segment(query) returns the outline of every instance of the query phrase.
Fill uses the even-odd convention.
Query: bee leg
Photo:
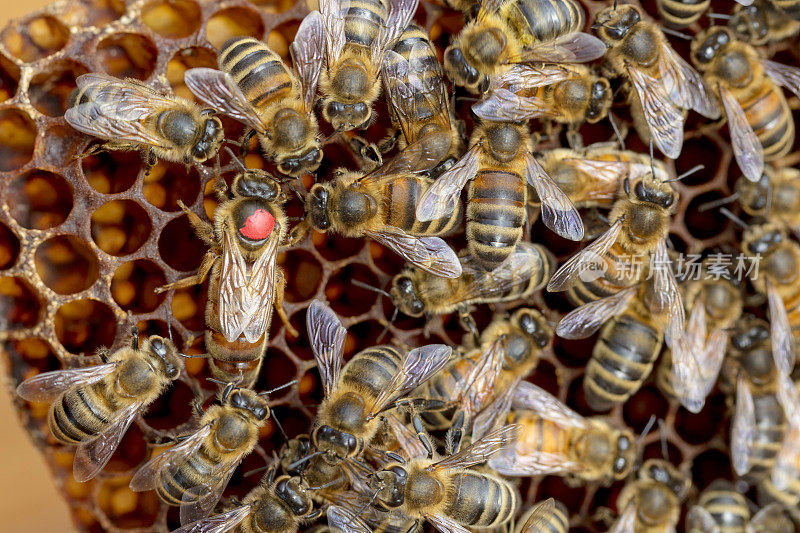
[[[458,452],[463,436],[465,414],[463,410],[458,410],[454,418],[450,429],[448,430],[446,438],[450,454],[454,454]]]
[[[287,314],[283,306],[284,300],[285,283],[286,285],[285,277],[282,272],[279,272],[277,278],[276,299],[275,297],[274,307],[286,330],[292,337],[298,337],[299,333],[291,324]]]
[[[249,152],[249,146],[252,139],[256,134],[255,130],[251,129],[244,134],[240,142],[241,146],[240,154],[243,159]]]
[[[305,520],[309,520],[310,521],[315,520],[321,516],[322,512],[322,510],[318,508],[304,518]]]
[[[104,144],[92,144],[85,150],[81,153],[76,155],[74,159],[76,160],[80,160],[87,157],[106,151],[107,149]]]
[[[389,152],[396,145],[399,138],[401,132],[400,129],[396,129],[393,133],[378,141],[377,146],[381,154]]]
[[[380,148],[373,143],[370,143],[362,137],[355,135],[348,140],[349,147],[354,154],[363,160],[367,167],[367,170],[370,171],[379,166],[382,165],[383,161]]]
[[[579,151],[583,150],[584,146],[583,138],[579,131],[572,126],[569,126],[566,134],[566,138],[569,145],[573,150]]]
[[[97,354],[100,358],[103,364],[109,363],[108,362],[108,360],[111,354],[107,347],[102,347],[98,350]]]
[[[213,252],[208,252],[204,257],[196,274],[159,287],[154,290],[155,293],[161,293],[169,290],[186,288],[203,283],[207,277],[214,263],[216,256]]]
[[[139,349],[139,328],[134,324],[131,328],[131,349],[138,351]]]
[[[459,312],[459,321],[463,329],[468,332],[472,334],[476,343],[478,342],[479,337],[479,333],[474,319],[468,311],[463,310]]]
[[[142,156],[144,168],[144,175],[147,176],[151,173],[150,172],[157,162],[157,156],[153,150],[147,150],[142,152]]]
[[[414,430],[422,444],[425,448],[429,459],[433,457],[433,448],[425,430],[420,417],[416,412],[412,412],[412,423]]]
[[[200,218],[196,213],[192,211],[180,200],[177,201],[178,205],[184,212],[186,214],[189,221],[198,235],[199,238],[207,244],[212,245],[216,242],[216,238],[214,234],[214,228],[212,224]]]
[[[596,510],[592,515],[590,519],[593,522],[601,522],[607,527],[611,527],[615,523],[616,519],[614,512],[608,507],[600,506]]]
[[[306,238],[310,231],[310,224],[308,220],[304,219],[304,220],[294,226],[289,232],[287,236],[287,246],[293,246],[298,244]]]
[[[205,412],[200,402],[197,398],[194,398],[193,403],[193,407],[199,418],[202,418],[205,414]]]

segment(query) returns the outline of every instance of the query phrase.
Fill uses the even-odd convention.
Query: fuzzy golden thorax
[[[722,27],[713,27],[708,30],[697,35],[691,45],[691,58],[698,70],[702,72],[707,83],[714,88],[721,84],[732,89],[746,90],[752,85],[754,81],[763,79],[765,75],[763,67],[758,59],[758,55],[754,48],[747,44],[737,40],[729,29]]]
[[[358,180],[364,176],[362,172],[350,172],[340,168],[335,173],[334,179],[330,182],[314,185],[306,198],[306,210],[315,229],[322,231],[330,230],[342,234],[347,237],[363,237],[366,231],[375,227],[381,223],[384,206],[380,200],[381,192],[375,187],[363,186]]]

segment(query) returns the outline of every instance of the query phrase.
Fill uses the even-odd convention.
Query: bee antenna
[[[348,522],[348,526],[351,523],[363,513],[374,501],[377,497],[380,491],[378,488],[367,503],[364,504],[351,518]]]
[[[681,180],[688,176],[697,172],[704,169],[706,167],[702,164],[699,164],[681,174],[675,178],[663,181],[663,183],[667,183]]]
[[[383,330],[381,334],[377,337],[376,341],[379,342],[389,330],[390,327],[393,323],[397,317],[399,312],[399,308],[395,307],[395,309],[393,313],[391,318]]]
[[[225,149],[230,155],[233,161],[235,161],[238,166],[244,171],[248,170],[246,166],[244,164],[234,153],[230,148],[226,146]]]
[[[621,151],[626,149],[624,140],[619,130],[617,123],[616,118],[609,108],[607,116],[614,132],[619,142],[620,147]]]
[[[733,202],[738,199],[740,193],[736,192],[729,196],[724,198],[702,204],[698,207],[698,211],[702,212],[719,207],[726,205]]]
[[[651,134],[649,141],[649,145],[650,161],[651,171],[653,179],[655,179],[656,173],[655,174],[654,163],[654,158],[653,139]]]
[[[209,354],[204,354],[190,355],[183,353],[179,353],[180,356],[186,359],[203,358],[205,358],[209,357]],[[208,378],[209,380],[212,378]]]
[[[248,471],[243,474],[244,477],[248,477],[268,469],[273,465],[266,465],[261,467]]]
[[[327,453],[324,451],[316,451],[294,461],[288,465],[288,470],[293,470],[299,466],[320,455]]]
[[[271,420],[272,419],[273,420],[276,426],[280,432],[284,439],[284,441],[288,441],[289,439],[281,424],[275,415],[274,410],[270,413]]]
[[[358,280],[353,279],[355,280],[351,280],[351,283],[357,286],[377,293],[387,297],[391,299],[391,295],[384,290],[367,284]]]
[[[721,207],[719,210],[722,214],[744,229],[749,229],[750,226],[740,218],[732,213],[731,211],[724,207]]]
[[[713,20],[713,19],[732,20],[734,16],[719,13],[709,12],[705,15],[709,18]]]
[[[681,32],[676,31],[665,27],[660,28],[663,32],[676,37],[687,40],[691,40],[694,38],[690,36]]]
[[[641,444],[654,425],[656,421],[657,417],[655,415],[651,415],[651,416],[642,432],[637,439],[636,443],[638,449],[641,445]]]
[[[307,487],[307,490],[320,490],[334,485],[340,482],[341,482],[341,478],[337,476],[337,478],[333,480],[318,486],[315,486],[311,487],[312,486]]]
[[[258,393],[258,396],[267,396],[272,393],[285,388],[289,387],[298,383],[298,379],[295,379],[282,385],[267,391],[264,391],[260,393]]]
[[[663,419],[659,418],[658,421],[659,428],[661,449],[662,455],[665,461],[669,462],[669,457],[666,439],[665,434],[665,430],[664,423]]]

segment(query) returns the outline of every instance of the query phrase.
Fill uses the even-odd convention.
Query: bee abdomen
[[[277,100],[284,98],[291,93],[293,78],[278,54],[269,49],[266,44],[253,38],[247,37],[238,37],[229,40],[224,44],[219,57],[219,65],[222,70],[229,73],[252,106],[256,108],[262,108]]]
[[[770,82],[766,82],[761,85],[756,95],[747,102],[742,102],[743,110],[748,122],[753,129],[762,145],[765,160],[771,160],[787,155],[794,141],[794,126],[793,119],[784,95],[778,87]]]
[[[483,528],[495,527],[507,522],[515,513],[517,506],[517,498],[513,489],[505,482],[493,477],[474,472],[463,472],[454,475],[452,480],[454,497],[449,506],[449,513],[451,517],[462,525]]]
[[[193,488],[208,482],[210,476],[214,476],[218,462],[208,454],[207,446],[203,443],[196,453],[180,459],[171,467],[162,470],[160,481],[156,488],[157,493],[162,500],[171,505],[180,505],[186,492]]]
[[[345,18],[345,37],[347,42],[369,47],[378,35],[379,29],[386,19],[386,8],[384,3],[380,0],[352,0],[348,11]]]
[[[506,260],[522,237],[525,216],[526,190],[519,175],[504,171],[480,171],[470,186],[466,228],[469,249],[487,270],[492,270]]]
[[[99,434],[107,428],[114,412],[100,392],[93,387],[80,387],[63,394],[60,400],[53,407],[48,422],[53,435],[61,442],[72,444],[87,440]]]
[[[749,474],[755,477],[759,477],[767,473],[771,470],[781,446],[786,429],[783,411],[775,396],[769,394],[753,396],[756,420],[754,440],[749,456],[749,462],[751,466]]]
[[[358,388],[366,388],[376,397],[387,387],[390,381],[401,365],[402,357],[399,351],[391,346],[377,346],[369,348],[358,353],[345,366],[342,372],[341,379],[342,384]]]
[[[508,17],[513,21],[516,17],[520,17],[520,22],[525,24],[530,35],[526,40],[526,35],[522,35],[523,41],[530,40],[531,35],[535,41],[539,42],[552,40],[562,35],[573,32],[581,31],[584,25],[584,14],[582,8],[572,0],[519,0],[516,2],[512,2],[508,9],[513,10]],[[517,10],[518,14],[512,13]]]
[[[716,522],[720,527],[720,533],[740,533],[744,532],[744,528],[750,518],[750,513],[745,498],[739,493],[734,490],[717,489],[715,490],[707,490],[703,492],[698,503],[708,511],[714,518]]]
[[[587,403],[595,410],[606,410],[618,403],[623,402],[639,389],[644,379],[648,376],[663,344],[663,334],[651,325],[644,322],[637,316],[625,313],[605,325],[593,350],[593,355],[587,367],[584,383]]]
[[[665,22],[674,27],[685,27],[698,20],[703,13],[709,8],[710,0],[657,0],[658,9]]]
[[[462,210],[460,202],[450,216],[424,222],[416,219],[416,207],[424,190],[431,184],[433,180],[425,179],[409,178],[411,179],[394,179],[387,187],[386,193],[389,201],[385,213],[387,225],[399,228],[412,235],[442,235],[451,232],[460,221],[462,217]]]

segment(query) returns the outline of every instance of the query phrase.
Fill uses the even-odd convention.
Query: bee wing
[[[479,440],[484,436],[493,428],[504,421],[510,411],[513,400],[516,393],[516,389],[519,385],[521,378],[517,378],[514,382],[507,387],[505,391],[495,397],[473,420],[471,436],[473,442]]]
[[[183,526],[172,532],[174,533],[224,533],[233,529],[247,517],[253,508],[253,504],[246,504],[235,508],[229,511],[206,518]]]
[[[316,89],[324,60],[324,49],[325,29],[323,17],[319,11],[311,11],[302,21],[290,49],[294,67],[298,75],[301,87],[301,92],[306,110],[311,111],[313,108]]]
[[[329,528],[336,533],[372,533],[372,529],[351,509],[337,505],[330,505],[327,509],[327,516]]]
[[[425,100],[430,109],[437,111],[435,118],[442,131],[450,131],[451,127],[449,110],[450,106],[445,83],[443,69],[437,60],[430,61],[430,53],[435,58],[436,51],[428,43],[418,42],[412,46],[409,56],[409,81],[415,92]]]
[[[139,492],[150,490],[154,490],[159,481],[160,473],[180,459],[196,453],[199,448],[211,432],[212,424],[206,424],[200,428],[186,439],[158,455],[152,458],[139,468],[131,480],[129,485],[132,491]]]
[[[486,16],[495,12],[501,8],[508,0],[484,0],[480,2],[480,10],[477,18],[480,20]]]
[[[566,339],[582,339],[592,335],[606,322],[611,318],[619,314],[627,309],[632,298],[636,295],[638,287],[634,286],[623,290],[611,296],[587,303],[573,310],[561,319],[556,330],[557,335]]]
[[[410,23],[418,6],[419,0],[386,0],[387,16],[385,22],[380,25],[377,38],[372,43],[371,47],[372,65],[379,66],[383,63],[383,56],[387,49],[391,47]]]
[[[792,372],[795,363],[794,344],[794,339],[788,317],[785,304],[773,283],[768,278],[766,283],[767,291],[771,332],[770,338],[773,356],[775,361],[776,367],[782,375],[788,375]]]
[[[564,291],[573,284],[578,276],[590,265],[601,265],[604,260],[603,256],[611,247],[615,242],[622,228],[623,217],[620,217],[611,224],[608,230],[599,237],[588,246],[576,254],[563,265],[559,269],[552,277],[547,286],[547,291],[554,292]]]
[[[607,50],[607,46],[598,38],[590,34],[579,32],[574,32],[560,36],[553,40],[542,42],[524,50],[516,57],[509,61],[518,63],[533,62],[564,63],[579,63],[590,62],[603,56]]]
[[[591,177],[592,181],[595,185],[581,195],[581,200],[585,201],[594,200],[613,200],[616,196],[617,191],[621,182],[632,173],[632,163],[620,161],[604,161],[576,158],[567,158],[561,162],[573,167],[579,172]]]
[[[512,64],[507,71],[498,75],[493,77],[491,81],[491,88],[499,88],[504,87],[511,90],[528,89],[550,85],[569,79],[572,75],[571,71],[563,67],[556,65],[541,65],[519,64]]]
[[[369,412],[368,420],[379,413],[389,404],[397,398],[419,386],[444,366],[452,354],[452,348],[442,344],[431,344],[409,351],[406,355],[401,366],[392,378],[386,388],[382,390]]]
[[[789,90],[800,98],[800,69],[765,59],[761,59],[760,61],[769,77],[777,84]]]
[[[546,533],[549,531],[548,522],[548,517],[552,514],[555,509],[555,501],[552,497],[536,504],[535,505],[530,515],[520,530],[520,533]]]
[[[455,252],[440,237],[419,237],[410,235],[395,227],[385,225],[378,231],[367,230],[365,234],[397,253],[419,268],[440,277],[451,278],[459,277],[462,273],[461,265]]]
[[[660,151],[670,158],[675,159],[679,156],[682,148],[684,118],[680,109],[671,99],[666,90],[663,80],[658,80],[645,74],[634,67],[628,67],[629,78],[641,102],[644,119],[647,123],[651,137]]]
[[[115,362],[77,369],[58,370],[42,373],[25,380],[16,389],[17,394],[25,400],[33,402],[51,402],[72,387],[79,385],[90,385],[113,373],[120,363]]]
[[[651,312],[658,314],[667,313],[666,320],[667,324],[666,335],[667,342],[677,341],[683,335],[685,323],[684,307],[682,297],[677,285],[670,263],[666,244],[666,240],[661,240],[654,251],[652,260],[653,276],[653,282],[651,286],[652,293],[649,301]]]
[[[451,138],[449,134],[444,132],[433,132],[426,135],[409,145],[390,160],[359,180],[362,184],[392,176],[412,174],[426,171],[432,168],[442,160],[450,148]]]
[[[186,85],[195,96],[220,113],[229,116],[255,130],[260,134],[266,134],[267,128],[257,113],[229,74],[215,69],[202,67],[187,70],[184,75],[184,81]]]
[[[532,154],[526,153],[526,166],[525,173],[527,181],[536,191],[540,199],[542,220],[545,226],[564,238],[575,241],[583,240],[584,233],[584,227],[579,213],[568,197],[546,172]]]
[[[462,270],[471,274],[474,278],[471,283],[462,284],[456,289],[457,293],[454,297],[454,301],[466,301],[476,298],[487,297],[505,293],[515,288],[527,286],[533,276],[541,272],[544,267],[542,254],[530,243],[520,242],[510,257],[492,271],[487,271],[480,266],[471,255],[461,257]]]
[[[386,97],[399,123],[404,136],[407,142],[413,142],[415,135],[413,124],[416,116],[416,95],[409,78],[410,74],[410,64],[403,56],[392,50],[388,50],[384,58],[382,71],[383,83],[386,88]]]
[[[469,421],[483,408],[486,401],[492,397],[496,383],[503,366],[504,346],[504,339],[498,338],[493,342],[479,355],[477,363],[465,377],[462,404],[462,408]]]
[[[276,265],[275,261],[278,245],[278,238],[272,238],[264,251],[255,262],[249,272],[245,261],[229,230],[224,231],[224,244],[219,286],[219,309],[218,314],[222,332],[228,342],[233,342],[243,334],[249,343],[255,342],[263,336],[270,324],[275,288]]]
[[[423,514],[426,520],[432,524],[436,530],[442,533],[471,533],[468,529],[462,526],[452,519],[443,515],[433,514],[435,515],[427,514]]]
[[[685,109],[693,109],[707,118],[716,119],[721,115],[715,99],[701,75],[673,50],[671,46],[666,44],[661,47],[659,68],[667,91],[673,102]]]
[[[755,437],[756,426],[754,400],[749,386],[744,377],[740,375],[737,382],[735,410],[731,430],[731,454],[732,464],[737,474],[741,476],[747,473],[749,469],[749,451],[752,447]]]
[[[737,164],[747,179],[754,182],[758,182],[763,174],[764,167],[763,148],[747,119],[741,106],[734,96],[724,87],[720,85],[719,90],[728,120],[732,147]]]
[[[311,345],[317,363],[326,398],[332,393],[338,382],[342,364],[342,351],[347,330],[343,326],[341,322],[332,309],[319,300],[315,299],[308,308],[306,321]]]
[[[416,209],[416,218],[421,221],[430,221],[448,216],[456,207],[460,194],[466,183],[476,175],[478,169],[479,157],[481,150],[481,144],[477,143],[458,161],[449,169],[437,178],[434,182],[422,195]]]
[[[450,469],[458,469],[467,468],[487,461],[492,456],[514,444],[517,433],[522,427],[519,425],[508,425],[495,430],[489,433],[479,440],[451,455],[435,463],[428,468],[433,470]]]
[[[503,88],[495,88],[484,99],[472,106],[472,110],[480,119],[497,122],[516,122],[543,117],[554,117],[558,114],[544,101],[535,97],[525,97]]]
[[[797,466],[800,461],[800,427],[790,425],[784,436],[779,450],[775,458],[775,462],[772,469],[771,476],[772,482],[777,489],[781,491],[788,489],[790,484],[795,481],[795,474],[797,470]]]
[[[326,57],[328,68],[338,60],[346,40],[344,28],[345,16],[349,9],[350,5],[350,0],[319,0],[319,10],[323,17],[325,31]]]
[[[218,464],[214,471],[207,477],[208,483],[194,487],[184,492],[179,512],[181,525],[193,523],[205,518],[211,513],[221,497],[242,457],[240,454],[237,459]]]
[[[785,375],[778,376],[777,398],[784,411],[787,422],[793,427],[800,428],[800,393],[789,376]]]
[[[101,433],[92,439],[79,444],[74,457],[73,472],[75,479],[80,482],[85,482],[95,477],[106,465],[117,448],[130,425],[143,405],[142,401],[137,401],[115,414],[108,427]]]
[[[506,476],[519,477],[546,475],[555,475],[581,471],[583,467],[576,462],[571,460],[565,455],[560,453],[538,452],[533,452],[523,455],[513,452],[509,452],[494,457],[489,460],[489,466],[501,474]]]
[[[529,410],[534,412],[543,418],[551,421],[562,427],[571,427],[585,429],[590,426],[585,418],[569,408],[549,393],[532,383],[523,381],[517,386],[512,405],[514,409]]]
[[[704,345],[699,347],[684,337],[672,346],[672,367],[670,371],[670,381],[678,398],[686,409],[693,413],[697,413],[702,409],[705,399],[713,386],[719,373],[724,357],[728,336],[726,331],[718,328],[713,331]],[[687,333],[692,330],[695,315],[705,315],[705,311],[694,308],[687,327]]]
[[[691,508],[687,514],[687,529],[691,531],[697,531],[701,533],[721,533],[719,526],[709,511],[702,507],[697,505],[696,505]]]
[[[427,452],[417,435],[409,429],[406,425],[402,423],[398,417],[393,414],[387,414],[386,420],[390,430],[394,436],[398,443],[405,453],[408,459],[422,458],[427,456]]]
[[[779,523],[783,523],[787,527],[783,530],[790,531],[790,526],[786,517],[783,512],[779,503],[774,502],[759,510],[751,519],[745,530],[748,533],[756,533],[760,531],[764,531],[763,527],[774,526]],[[775,531],[783,531],[780,529],[775,529]]]
[[[637,507],[635,500],[631,500],[627,505],[608,533],[631,533],[635,531]],[[663,532],[666,533],[666,528]]]

